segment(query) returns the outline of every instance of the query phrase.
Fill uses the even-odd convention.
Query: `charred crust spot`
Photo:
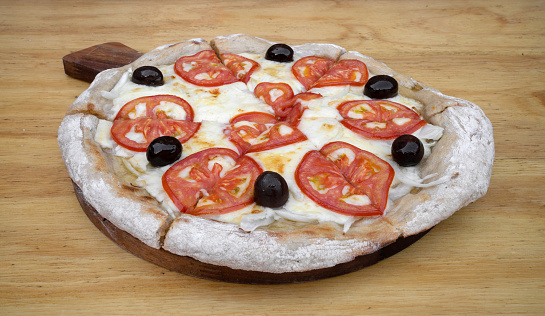
[[[420,84],[416,83],[411,87],[411,90],[417,92],[422,90],[423,88]]]
[[[144,201],[148,201],[151,202],[156,200],[152,197],[147,195],[142,195],[144,196],[140,196],[140,199]]]
[[[135,193],[141,191],[141,189],[136,187],[131,186],[123,184],[122,185],[122,189],[125,190],[129,191],[133,193]]]

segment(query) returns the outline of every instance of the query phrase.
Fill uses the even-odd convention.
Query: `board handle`
[[[65,72],[68,76],[88,82],[92,82],[98,73],[106,69],[122,67],[134,61],[144,54],[118,42],[109,42],[90,47],[67,55],[62,58]]]

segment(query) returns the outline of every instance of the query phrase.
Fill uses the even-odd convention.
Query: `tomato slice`
[[[259,68],[259,64],[255,61],[236,54],[225,53],[220,55],[226,67],[230,69],[233,74],[240,80],[246,83],[250,80],[252,73]]]
[[[121,146],[130,150],[141,152],[146,151],[148,146],[151,141],[160,136],[171,136],[176,137],[182,144],[190,138],[199,130],[200,123],[192,122],[194,114],[190,105],[184,100],[176,96],[170,95],[157,95],[134,99],[123,106],[114,120],[111,132],[112,139]]]
[[[267,132],[263,133],[257,138],[252,142],[252,146],[250,148],[247,152],[257,152],[285,146],[291,144],[297,143],[308,139],[301,131],[285,122],[279,122],[272,126]]]
[[[271,106],[275,112],[276,118],[282,118],[286,117],[291,109],[293,102],[294,94],[292,88],[288,84],[284,83],[276,83],[262,82],[255,87],[254,92],[255,96],[263,100],[267,104]]]
[[[186,213],[194,209],[197,203],[205,194],[205,192],[213,188],[223,174],[234,166],[239,157],[237,153],[229,149],[221,148],[212,148],[198,152],[187,157],[175,164],[165,172],[162,178],[163,187],[171,199],[182,213]]]
[[[292,126],[297,127],[304,112],[307,108],[304,103],[311,100],[323,97],[322,95],[315,93],[308,92],[304,92],[296,95],[292,101],[293,103],[292,107],[288,114],[284,119],[288,124]]]
[[[234,117],[230,121],[230,125],[227,130],[228,131],[230,140],[234,143],[241,153],[245,153],[250,149],[252,140],[256,139],[260,135],[266,131],[277,122],[276,118],[271,114],[259,112],[247,112]]]
[[[191,56],[185,56],[178,59],[175,64],[174,69],[176,73],[185,80],[195,85],[207,87],[213,87],[233,83],[238,81],[237,77],[225,66],[221,62],[215,54],[213,50],[205,50]]]
[[[299,82],[308,90],[317,80],[321,78],[334,63],[334,60],[326,58],[314,56],[308,56],[298,60],[292,67],[292,72]]]
[[[341,104],[336,108],[344,119],[341,122],[344,126],[365,137],[375,139],[393,139],[404,134],[411,134],[427,123],[415,112],[401,104],[385,100],[358,100],[354,101],[348,101]]]
[[[314,83],[311,88],[318,88],[328,86],[346,85],[359,86],[363,86],[367,81],[369,76],[366,65],[362,62],[358,60],[346,59],[338,62],[333,65],[319,80]]]
[[[254,189],[254,185],[257,178],[263,171],[257,163],[251,158],[243,155],[237,162],[237,164],[222,177],[208,193],[208,195],[199,200],[195,208],[188,213],[198,215],[218,215],[228,213],[242,208],[253,203]]]
[[[322,207],[341,214],[353,216],[373,216],[382,215],[386,207],[389,189],[394,177],[394,171],[389,164],[373,154],[343,142],[334,142],[325,145],[321,150],[308,152],[297,167],[295,174],[296,183],[307,196]]]
[[[249,112],[237,116],[231,120],[230,125],[227,130],[231,141],[244,153],[263,151],[284,146],[306,140],[307,138],[301,131],[286,122],[279,122],[270,114],[258,112]]]

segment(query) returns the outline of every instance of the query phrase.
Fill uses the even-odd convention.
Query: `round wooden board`
[[[276,284],[295,283],[311,281],[337,276],[356,271],[368,266],[372,265],[401,251],[417,241],[426,234],[429,230],[404,238],[399,238],[393,243],[373,253],[356,257],[354,260],[331,267],[303,272],[273,273],[232,269],[228,267],[204,263],[190,257],[181,256],[168,252],[163,249],[156,249],[148,246],[128,233],[118,228],[105,218],[100,215],[92,205],[88,203],[78,185],[72,181],[77,198],[82,208],[88,217],[98,229],[123,249],[145,260],[167,269],[187,275],[205,279],[235,283],[252,284]]]

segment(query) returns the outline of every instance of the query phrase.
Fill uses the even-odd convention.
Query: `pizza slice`
[[[66,155],[65,160],[81,166],[81,172],[85,172],[85,178],[74,174],[73,179],[90,179],[76,182],[85,195],[89,195],[95,206],[134,192],[150,205],[146,210],[153,209],[147,213],[133,206],[130,211],[109,212],[104,206],[96,209],[106,209],[101,214],[113,223],[154,248],[158,248],[170,222],[180,215],[180,210],[165,190],[161,182],[162,176],[170,166],[156,168],[150,164],[146,151],[151,142],[161,136],[171,136],[183,144],[183,153],[179,159],[210,148],[224,148],[228,150],[238,150],[225,134],[226,124],[232,116],[247,111],[257,110],[272,113],[272,109],[258,99],[221,64],[206,41],[197,39],[159,48],[132,64],[113,71],[102,73],[90,89],[96,92],[91,96],[84,94],[69,108],[68,115],[59,131],[59,140],[63,143],[70,143],[68,130],[81,129],[82,136],[75,141],[75,145],[62,150]],[[138,81],[138,68],[150,69],[161,74],[161,84]],[[93,180],[110,179],[114,182],[103,185],[105,191],[108,186],[120,188],[102,192],[100,188],[92,187]],[[81,158],[82,163],[71,160],[71,156],[87,154],[87,160]],[[102,170],[88,170],[100,165],[99,161],[104,161]],[[166,49],[172,54],[163,54],[162,49]],[[87,193],[94,190],[99,190],[94,194]],[[100,200],[101,194],[106,199]],[[150,224],[154,219],[157,224]]]

